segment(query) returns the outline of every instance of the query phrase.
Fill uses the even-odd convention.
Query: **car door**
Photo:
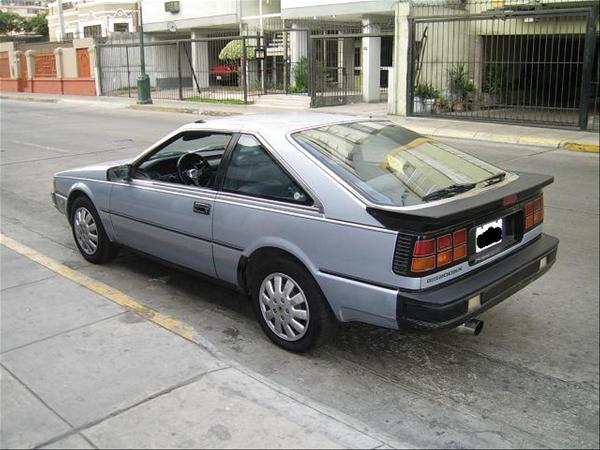
[[[212,245],[212,218],[215,195],[214,186],[193,186],[180,184],[171,173],[161,173],[154,178],[144,178],[137,176],[115,183],[111,191],[110,200],[110,216],[118,242],[134,249],[210,276],[216,276],[213,260]],[[171,153],[177,157],[186,138],[190,138],[182,152],[193,152],[195,144],[188,133],[184,132],[148,155],[147,159],[134,164],[134,173],[146,163],[162,153],[166,158],[156,158],[168,162]],[[221,154],[225,151],[230,135],[219,134],[224,145]]]
[[[240,258],[247,245],[268,235],[277,235],[284,231],[294,213],[309,214],[318,214],[318,209],[308,192],[256,137],[248,134],[241,134],[231,146],[221,171],[220,189],[215,203],[213,236],[215,268],[220,279],[233,284],[237,283],[237,271]],[[291,225],[298,226],[300,220]]]

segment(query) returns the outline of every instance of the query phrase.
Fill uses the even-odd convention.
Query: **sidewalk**
[[[598,132],[547,128],[472,121],[414,117],[406,117],[387,115],[387,105],[383,103],[367,104],[360,103],[340,106],[311,109],[307,111],[379,117],[385,117],[403,126],[425,135],[438,137],[481,140],[485,141],[557,148],[562,148],[567,150],[599,153],[600,149]],[[136,98],[118,97],[90,97],[44,94],[12,93],[0,95],[0,99],[11,99],[31,101],[61,102],[76,104],[88,104],[93,103],[118,108],[127,108],[148,111],[183,113],[209,117],[267,112],[282,112],[282,108],[269,108],[252,105],[235,105],[204,103],[156,99],[152,105],[136,105]]]
[[[339,448],[378,448],[403,445],[372,432],[365,426],[266,380],[258,375],[223,358],[189,326],[143,306],[127,295],[92,279],[0,234],[1,280],[1,372],[0,447],[5,448],[248,448]]]

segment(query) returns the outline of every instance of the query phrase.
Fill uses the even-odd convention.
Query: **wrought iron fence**
[[[410,45],[412,67],[408,109],[415,115],[530,124],[539,125],[598,129],[599,119],[598,17],[596,8],[539,8],[508,6],[506,1],[447,4],[443,6],[417,6],[411,22]]]
[[[256,79],[257,70],[255,62],[254,51],[258,42],[256,37],[229,36],[198,39],[189,39],[148,42],[145,46],[145,54],[146,72],[150,79],[152,97],[166,99],[211,102],[245,103],[260,92]],[[137,78],[141,75],[140,62],[140,45],[136,42],[103,44],[99,45],[97,54],[101,89],[102,94],[133,97],[137,96]]]

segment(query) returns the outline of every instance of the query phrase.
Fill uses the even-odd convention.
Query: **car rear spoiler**
[[[555,180],[552,176],[528,173],[514,172],[518,175],[517,179],[503,186],[484,191],[477,195],[463,197],[438,205],[410,210],[391,210],[369,206],[366,210],[387,228],[405,232],[421,232],[440,229],[469,221],[476,218],[482,218],[520,202],[533,196]],[[510,198],[509,206],[505,202],[506,198]]]

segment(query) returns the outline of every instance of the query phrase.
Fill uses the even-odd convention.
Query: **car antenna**
[[[200,120],[196,120],[194,123],[200,124],[205,123],[207,122],[203,119],[198,119]]]

